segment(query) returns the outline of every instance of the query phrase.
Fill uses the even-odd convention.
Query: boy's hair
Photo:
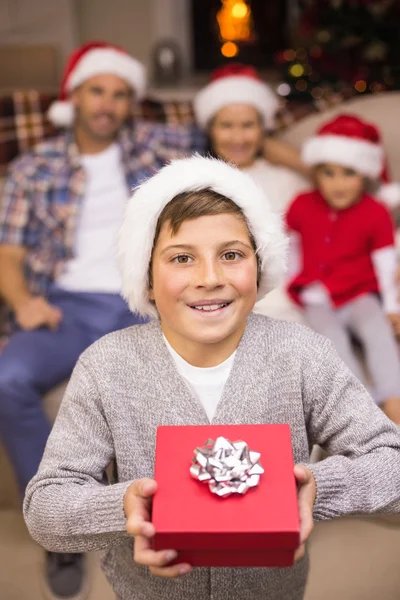
[[[168,223],[174,236],[178,232],[182,224],[186,220],[207,216],[226,214],[233,214],[239,217],[247,227],[250,241],[256,254],[256,244],[255,239],[251,232],[246,218],[241,208],[233,201],[208,187],[200,190],[189,191],[183,192],[175,196],[163,209],[158,219],[154,236],[153,247],[149,268],[149,281],[151,286],[151,269],[153,253],[162,228],[165,223]],[[258,257],[257,256],[258,273],[260,269]]]

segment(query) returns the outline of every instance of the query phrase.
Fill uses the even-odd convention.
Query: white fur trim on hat
[[[96,48],[91,50],[81,58],[72,72],[66,83],[66,87],[67,91],[71,91],[93,76],[109,73],[118,76],[129,84],[135,91],[137,100],[142,100],[145,94],[146,88],[146,77],[144,65],[129,55],[121,51],[111,48]]]
[[[400,205],[400,183],[386,183],[381,185],[378,189],[376,193],[377,197],[382,200],[384,204],[390,208],[396,207]]]
[[[149,287],[148,274],[157,221],[164,207],[177,195],[184,192],[210,188],[235,202],[243,211],[256,242],[261,272],[257,300],[261,299],[279,283],[285,270],[287,243],[280,216],[273,212],[267,198],[262,190],[250,176],[220,160],[201,157],[197,155],[187,159],[175,160],[137,188],[128,204],[123,224],[119,232],[118,245],[118,255],[122,278],[122,294],[129,304],[131,310],[144,316],[158,317],[156,309],[149,299]]]
[[[312,137],[305,142],[302,148],[301,156],[304,163],[313,166],[324,163],[335,163],[353,169],[362,174],[372,179],[380,178],[383,166],[384,152],[382,146],[366,141],[345,136],[326,134]]]
[[[225,106],[233,104],[247,104],[256,108],[259,112],[267,129],[272,129],[274,125],[274,119],[279,105],[278,98],[270,87],[265,83],[247,76],[240,76],[234,75],[221,78],[213,81],[201,90],[196,96],[194,100],[194,110],[197,122],[202,129],[206,129],[211,119],[219,110]]]
[[[69,101],[65,101],[57,100],[51,104],[47,113],[47,118],[55,125],[59,127],[67,127],[71,125],[74,119],[74,113],[75,113],[73,104]]]

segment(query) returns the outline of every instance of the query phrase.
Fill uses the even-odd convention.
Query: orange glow
[[[359,92],[363,92],[366,90],[367,86],[366,82],[364,80],[360,80],[356,82],[354,86],[357,91]]]
[[[287,50],[286,49],[283,53],[283,56],[286,61],[291,61],[295,59],[296,58],[296,54],[295,50],[291,49]]]
[[[227,58],[231,58],[237,55],[239,50],[238,46],[235,43],[231,42],[225,42],[221,48],[221,54]]]
[[[225,41],[247,41],[252,38],[253,30],[252,13],[250,6],[243,0],[222,0],[223,5],[218,12],[216,17],[219,27],[221,39]]]

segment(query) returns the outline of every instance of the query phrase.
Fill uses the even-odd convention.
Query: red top
[[[301,305],[300,294],[302,288],[314,282],[320,282],[326,287],[335,306],[340,307],[361,294],[379,292],[378,282],[373,267],[371,256],[373,252],[385,247],[394,245],[394,227],[387,208],[366,193],[359,202],[344,210],[336,210],[329,206],[319,191],[316,190],[299,195],[293,202],[286,216],[288,230],[300,235],[302,258],[302,270],[289,284],[288,291],[295,302]]]

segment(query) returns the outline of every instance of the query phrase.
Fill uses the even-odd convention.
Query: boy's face
[[[239,340],[245,328],[246,320],[256,301],[257,289],[257,262],[246,225],[236,214],[219,214],[184,221],[174,236],[168,222],[163,225],[153,253],[152,268],[152,288],[150,292],[150,298],[155,301],[160,316],[163,333],[177,352],[194,344],[231,344],[233,339]]]
[[[363,176],[358,173],[353,169],[334,164],[321,164],[315,170],[315,175],[318,188],[329,205],[338,210],[342,210],[347,208],[359,200],[364,190],[365,184]]]

